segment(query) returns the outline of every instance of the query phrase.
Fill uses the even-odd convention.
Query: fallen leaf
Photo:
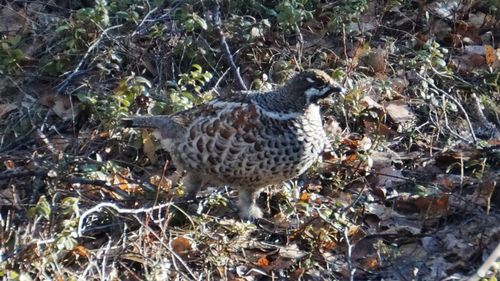
[[[485,58],[487,66],[492,66],[495,62],[497,59],[496,52],[494,48],[490,45],[484,45]]]
[[[27,19],[25,10],[21,9],[17,11],[8,3],[1,6],[0,15],[0,33],[8,35],[13,35],[19,32],[25,25]]]
[[[269,266],[270,262],[267,258],[268,257],[264,256],[260,258],[259,258],[256,263],[256,265],[260,266],[261,267],[265,267]]]
[[[170,246],[171,246],[174,252],[183,257],[186,257],[192,249],[192,245],[190,240],[184,237],[180,236],[181,237],[177,237],[170,242]]]
[[[152,134],[148,130],[144,129],[143,128],[142,133],[143,149],[144,153],[148,158],[151,162],[153,164],[157,163],[158,159],[158,157],[156,154],[156,147],[152,138]]]
[[[300,195],[299,201],[300,199],[300,201],[305,203],[309,202],[310,196],[307,192],[302,192]]]
[[[81,110],[78,104],[75,100],[68,96],[60,95],[56,96],[50,92],[45,94],[40,98],[39,102],[44,105],[52,109],[53,112],[60,118],[65,121],[70,120],[74,118],[78,115]]]
[[[170,190],[172,187],[172,180],[164,176],[154,175],[149,178],[149,182],[152,184],[157,186],[158,188],[163,190],[166,191]]]
[[[138,184],[130,184],[127,180],[126,178],[119,174],[115,174],[113,177],[113,181],[112,184],[114,185],[118,185],[118,186],[120,189],[129,193],[142,193],[143,191]]]
[[[477,187],[472,195],[467,196],[468,199],[478,205],[486,207],[486,210],[488,214],[489,214],[491,206],[491,200],[493,193],[495,190],[497,183],[495,180],[490,180],[482,183]]]
[[[364,96],[360,101],[361,104],[366,108],[374,108],[381,109],[383,108],[382,105],[381,105],[375,101],[369,96]]]
[[[377,269],[379,262],[378,264],[378,260],[376,256],[369,256],[371,257],[367,257],[363,258],[360,262],[360,265],[363,269],[368,270],[373,270]]]
[[[11,160],[5,160],[4,162],[4,166],[8,169],[6,170],[11,170],[15,168],[16,167],[15,163]]]
[[[371,72],[376,73],[384,73],[386,69],[387,64],[386,60],[387,56],[387,51],[379,47],[379,48],[373,50],[369,53],[361,58],[363,65],[367,67]]]
[[[336,248],[337,247],[337,243],[333,241],[326,241],[328,242],[323,242],[322,244],[322,248],[327,251],[330,251]]]
[[[395,210],[399,212],[400,211],[408,213],[418,212],[422,214],[425,214],[431,217],[440,217],[449,213],[449,197],[448,193],[443,195],[436,195],[432,196],[422,197],[399,198],[396,202],[395,206]]]
[[[298,245],[295,243],[293,243],[279,248],[279,256],[284,258],[293,259],[298,259],[302,258],[308,254],[308,253],[303,251],[299,249]]]
[[[383,136],[387,138],[391,136],[396,135],[396,132],[388,127],[388,126],[382,123],[365,120],[363,120],[363,125],[365,129],[365,134],[366,132],[369,136],[374,134],[378,136]]]
[[[5,115],[14,110],[17,109],[17,106],[13,104],[7,103],[9,104],[0,104],[0,118],[1,118]]]
[[[406,104],[402,104],[399,102],[390,102],[385,108],[386,111],[388,115],[394,122],[399,124],[404,123],[410,121],[414,119],[414,116],[412,112],[411,112]]]

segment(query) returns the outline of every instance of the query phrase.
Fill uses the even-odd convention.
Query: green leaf
[[[141,76],[137,76],[136,75],[135,80],[137,83],[141,83],[147,85],[150,89],[152,86],[151,82],[147,79]]]
[[[58,26],[60,27],[56,28],[55,32],[58,33],[59,33],[63,31],[68,30],[70,29],[68,25],[61,25],[63,26]]]
[[[48,220],[50,219],[51,209],[50,205],[46,199],[46,197],[45,196],[41,196],[36,206],[36,213]]]
[[[196,14],[194,12],[193,16],[193,19],[199,27],[200,26],[202,29],[206,30],[208,27],[206,21],[202,18]]]
[[[194,68],[199,72],[203,71],[202,70],[202,67],[198,64],[193,64],[192,67]]]

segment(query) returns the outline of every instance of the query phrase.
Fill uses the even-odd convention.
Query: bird
[[[148,116],[135,116],[122,119],[122,124],[126,127],[151,128],[153,135],[170,155],[175,168],[185,171],[183,185],[188,199],[194,199],[202,186],[228,186],[238,190],[238,206],[240,219],[262,219],[263,213],[256,203],[262,189],[268,186],[279,184],[303,174],[312,165],[317,161],[328,142],[321,117],[319,102],[335,93],[343,93],[345,89],[323,70],[309,69],[297,73],[282,86],[268,91],[247,91],[233,92],[230,96],[216,98],[208,102],[189,109],[168,115]]]

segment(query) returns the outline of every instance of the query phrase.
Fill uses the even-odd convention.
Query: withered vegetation
[[[439,280],[451,276],[456,279],[498,276],[498,265],[487,260],[500,242],[500,197],[497,186],[500,168],[499,13],[500,1],[420,1],[226,0],[214,1],[102,0],[46,1],[0,0],[0,279],[13,280]],[[323,69],[346,87],[348,93],[323,106],[325,126],[331,141],[331,150],[324,153],[323,160],[298,179],[265,190],[259,200],[265,219],[249,222],[239,220],[234,203],[238,192],[229,188],[209,188],[199,194],[197,202],[183,201],[182,171],[176,171],[149,131],[121,128],[120,119],[130,115],[171,114],[239,89],[264,90],[283,83],[294,71],[311,68]]]

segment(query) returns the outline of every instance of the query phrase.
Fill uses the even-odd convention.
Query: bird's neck
[[[297,93],[285,86],[283,88],[263,94],[255,96],[255,100],[263,109],[274,112],[279,113],[295,113],[300,114],[304,112],[306,108],[305,97],[304,93]]]

